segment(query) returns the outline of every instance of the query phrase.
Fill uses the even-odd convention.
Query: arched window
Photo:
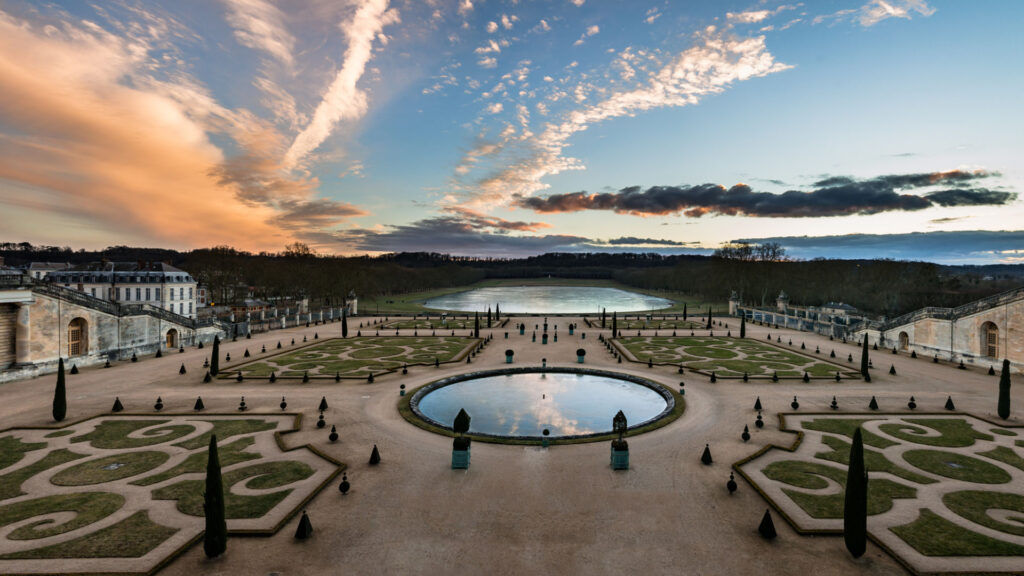
[[[71,357],[86,355],[88,352],[88,342],[87,323],[85,319],[81,318],[76,318],[70,322],[68,329],[68,356]]]
[[[908,349],[909,345],[909,335],[905,332],[899,332],[899,348],[904,351]]]
[[[984,356],[991,358],[999,358],[999,329],[993,322],[985,322],[981,328],[981,351]]]

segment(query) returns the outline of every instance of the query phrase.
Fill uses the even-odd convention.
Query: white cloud
[[[280,10],[267,0],[224,0],[228,9],[227,20],[234,30],[234,36],[239,43],[250,48],[266,52],[282,63],[290,67],[294,64],[292,52],[295,44],[295,39],[288,31],[284,23],[284,17]]]
[[[489,21],[486,25],[486,31],[489,33],[495,33],[498,29],[498,25],[497,23],[493,21]]]
[[[911,12],[916,12],[926,17],[931,16],[936,10],[928,6],[924,0],[892,0],[888,2],[883,0],[873,0],[862,7],[859,21],[862,26],[868,27],[889,18],[898,18],[911,19]]]
[[[563,155],[572,137],[607,119],[630,116],[653,109],[694,105],[706,96],[722,92],[735,83],[783,71],[791,66],[777,62],[765,46],[765,37],[733,38],[710,28],[700,36],[698,44],[678,54],[669,62],[653,72],[646,81],[631,89],[614,92],[598,101],[588,97],[586,101],[595,103],[564,112],[559,120],[547,124],[542,132],[517,147],[494,147],[487,150],[475,149],[466,155],[473,160],[473,166],[485,161],[490,164],[483,173],[491,175],[463,186],[473,204],[490,205],[506,202],[516,195],[527,196],[549,187],[543,181],[546,177],[569,170],[581,170],[585,168],[580,160]],[[581,84],[572,91],[575,99],[588,96]],[[544,115],[548,109],[538,106],[538,113]],[[558,98],[547,98],[553,102],[565,97],[564,93]],[[469,169],[458,174],[466,178]]]
[[[585,0],[570,0],[572,4],[573,4],[578,7],[581,7],[585,2]]]
[[[579,45],[583,44],[585,39],[589,37],[593,36],[599,33],[600,29],[598,25],[590,25],[585,31],[578,40],[574,42],[574,45]]]
[[[484,68],[495,68],[497,65],[497,59],[493,57],[487,56],[489,57],[484,57],[478,60],[478,65]]]
[[[760,10],[758,11],[752,11],[737,13],[728,12],[727,15],[727,20],[740,23],[755,23],[763,21],[773,14],[773,11],[769,10]]]
[[[372,55],[372,44],[374,39],[387,25],[399,22],[398,10],[388,9],[388,0],[369,0],[356,11],[351,22],[342,23],[342,28],[348,39],[348,45],[342,66],[320,102],[309,125],[298,135],[285,155],[285,168],[294,168],[311,152],[321,145],[328,137],[337,123],[344,119],[358,119],[364,115],[368,106],[366,95],[356,87]]]

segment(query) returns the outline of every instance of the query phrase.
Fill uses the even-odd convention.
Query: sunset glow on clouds
[[[277,250],[297,240],[328,254],[420,250],[486,255],[521,255],[553,250],[617,250],[704,251],[738,238],[1017,230],[1024,218],[1019,197],[1022,119],[1012,104],[1023,85],[1007,23],[1019,19],[1024,7],[1010,1],[979,7],[921,0],[858,0],[828,3],[607,3],[570,1],[362,0],[342,3],[292,0],[223,0],[208,3],[130,2],[106,4],[9,2],[0,7],[0,223],[4,240],[92,247],[128,244],[189,248],[225,244],[248,250]],[[993,251],[991,234],[977,260],[1000,260],[1019,246]]]

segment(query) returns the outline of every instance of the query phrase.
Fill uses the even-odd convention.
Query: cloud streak
[[[579,192],[538,197],[519,197],[517,205],[541,213],[575,212],[585,210],[603,210],[642,216],[681,214],[691,217],[710,215],[742,215],[756,217],[817,217],[863,215],[892,211],[915,211],[937,206],[949,207],[966,206],[1004,205],[1016,199],[1017,193],[982,188],[953,188],[929,192],[922,195],[899,193],[904,190],[980,181],[999,174],[988,171],[955,171],[884,176],[863,180],[839,176],[822,179],[815,183],[816,189],[808,192],[792,190],[779,194],[754,191],[746,184],[738,184],[728,189],[718,184],[705,184],[694,186],[654,186],[645,190],[637,186],[625,188],[615,193],[595,193]]]
[[[297,136],[285,155],[284,166],[288,169],[294,168],[302,162],[305,157],[321,145],[329,136],[338,122],[361,118],[366,112],[368,105],[366,94],[356,86],[372,56],[373,40],[381,34],[385,26],[399,22],[398,10],[388,8],[388,0],[367,0],[356,12],[351,22],[341,25],[348,38],[348,45],[341,68],[330,85],[316,109],[310,122]]]
[[[265,52],[286,66],[290,67],[294,64],[293,53],[295,38],[287,29],[284,23],[284,14],[268,0],[224,0],[228,9],[227,20],[234,30],[234,36],[239,43],[250,48]]]

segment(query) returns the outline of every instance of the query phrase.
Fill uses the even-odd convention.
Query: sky
[[[0,240],[86,248],[127,245],[188,249],[221,245],[272,253],[299,241],[324,254],[373,254],[414,250],[503,258],[548,252],[625,251],[707,254],[729,241],[780,242],[793,257],[893,258],[955,263],[1024,263],[1024,172],[1024,114],[1021,110],[1024,1],[828,0],[801,3],[643,0],[116,0],[100,2],[0,0]]]

